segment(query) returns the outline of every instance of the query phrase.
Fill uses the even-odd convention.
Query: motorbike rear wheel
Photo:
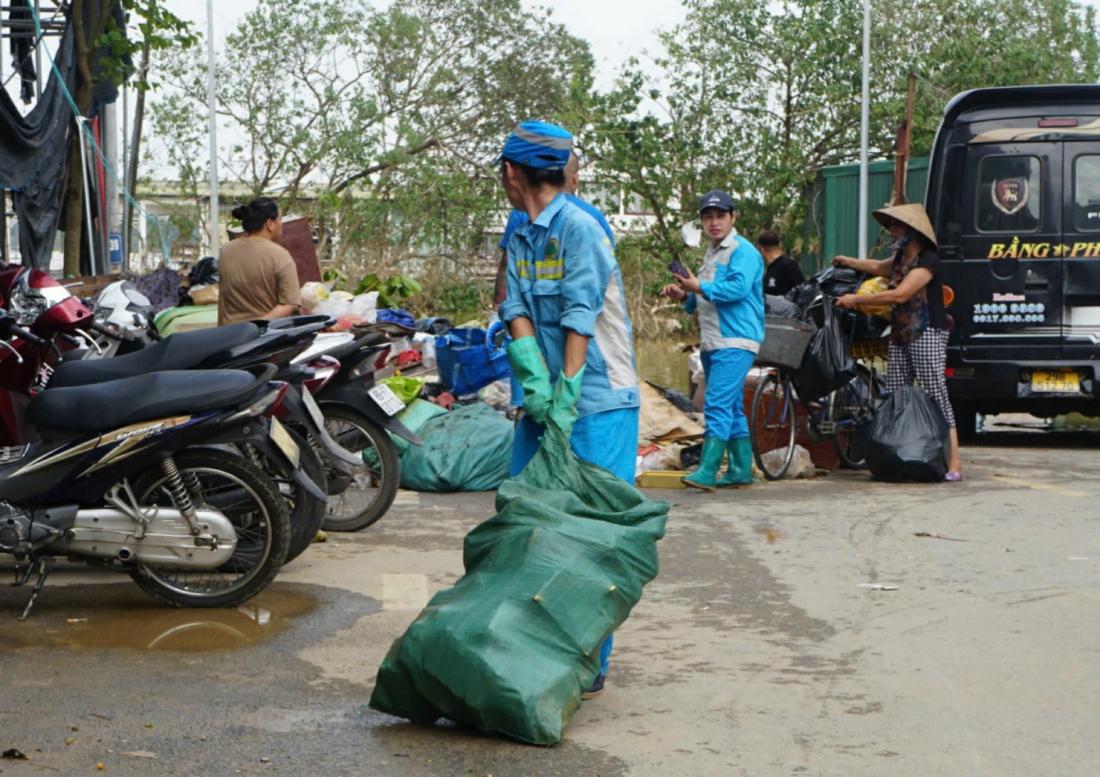
[[[153,597],[174,606],[204,608],[236,606],[261,592],[275,577],[285,560],[290,538],[290,521],[285,502],[267,475],[258,467],[228,452],[207,449],[192,449],[172,457],[186,483],[192,476],[197,480],[201,494],[191,493],[195,506],[218,510],[230,520],[237,532],[238,546],[229,562],[214,570],[193,570],[139,565],[130,573],[136,584]],[[140,475],[132,484],[139,506],[178,507],[167,484],[167,477],[157,466]]]
[[[330,493],[327,512],[323,526],[328,531],[358,531],[373,524],[382,517],[393,503],[400,483],[399,462],[395,445],[386,431],[349,406],[322,404],[326,429],[336,442],[348,450],[364,456],[364,465],[354,471],[348,485],[336,494],[331,486],[345,476],[330,476]]]

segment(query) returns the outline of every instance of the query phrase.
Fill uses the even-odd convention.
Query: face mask
[[[903,249],[915,238],[916,234],[915,230],[910,230],[902,237],[892,243],[890,247],[893,252],[896,252]]]

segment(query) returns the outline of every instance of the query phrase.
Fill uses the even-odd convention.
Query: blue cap
[[[727,193],[721,190],[712,190],[701,197],[698,211],[700,214],[707,209],[716,209],[728,212],[735,212],[738,208],[736,201]]]
[[[527,120],[519,123],[508,137],[501,153],[496,161],[506,160],[537,169],[564,169],[568,161],[573,145],[573,137],[569,132],[557,125],[540,121]]]

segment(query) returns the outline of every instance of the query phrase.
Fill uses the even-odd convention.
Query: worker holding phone
[[[699,467],[682,480],[687,485],[702,488],[727,487],[752,484],[752,453],[747,419],[744,410],[744,383],[764,336],[763,276],[764,263],[759,251],[736,231],[737,205],[728,193],[715,189],[702,197],[699,212],[703,229],[710,242],[698,277],[676,260],[668,266],[677,281],[663,287],[662,295],[683,303],[688,313],[697,313],[701,337],[702,360],[707,383],[704,404],[706,432]],[[718,478],[724,456],[728,451],[729,463],[724,476]]]

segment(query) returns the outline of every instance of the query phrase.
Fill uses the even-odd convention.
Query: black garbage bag
[[[829,267],[815,275],[814,279],[819,289],[825,294],[835,297],[850,293],[855,293],[867,276],[851,268],[835,267]]]
[[[884,336],[890,325],[890,320],[868,314],[859,310],[834,309],[841,330],[848,342],[862,340],[879,339]],[[809,318],[821,321],[821,311],[817,305],[811,309]]]
[[[646,381],[649,385],[655,389],[666,399],[682,412],[690,414],[697,412],[693,402],[685,393],[676,389],[660,385],[651,381]]]
[[[816,280],[810,279],[794,287],[785,294],[785,299],[796,305],[800,311],[800,315],[805,312],[820,293]]]
[[[211,256],[206,256],[199,260],[191,269],[189,273],[190,286],[209,285],[219,283],[220,278],[219,273],[218,258]]]
[[[795,382],[800,400],[806,402],[815,400],[848,383],[856,374],[855,363],[849,353],[848,340],[843,333],[831,299],[826,298],[822,310],[822,324],[807,346],[801,366],[795,376]]]
[[[681,450],[680,455],[680,460],[681,468],[685,470],[690,470],[699,465],[701,459],[702,443],[697,443]]]
[[[857,429],[857,454],[865,459],[873,477],[879,480],[933,482],[943,481],[947,470],[948,425],[938,405],[919,387],[906,386],[889,395],[877,408],[872,419]]]

